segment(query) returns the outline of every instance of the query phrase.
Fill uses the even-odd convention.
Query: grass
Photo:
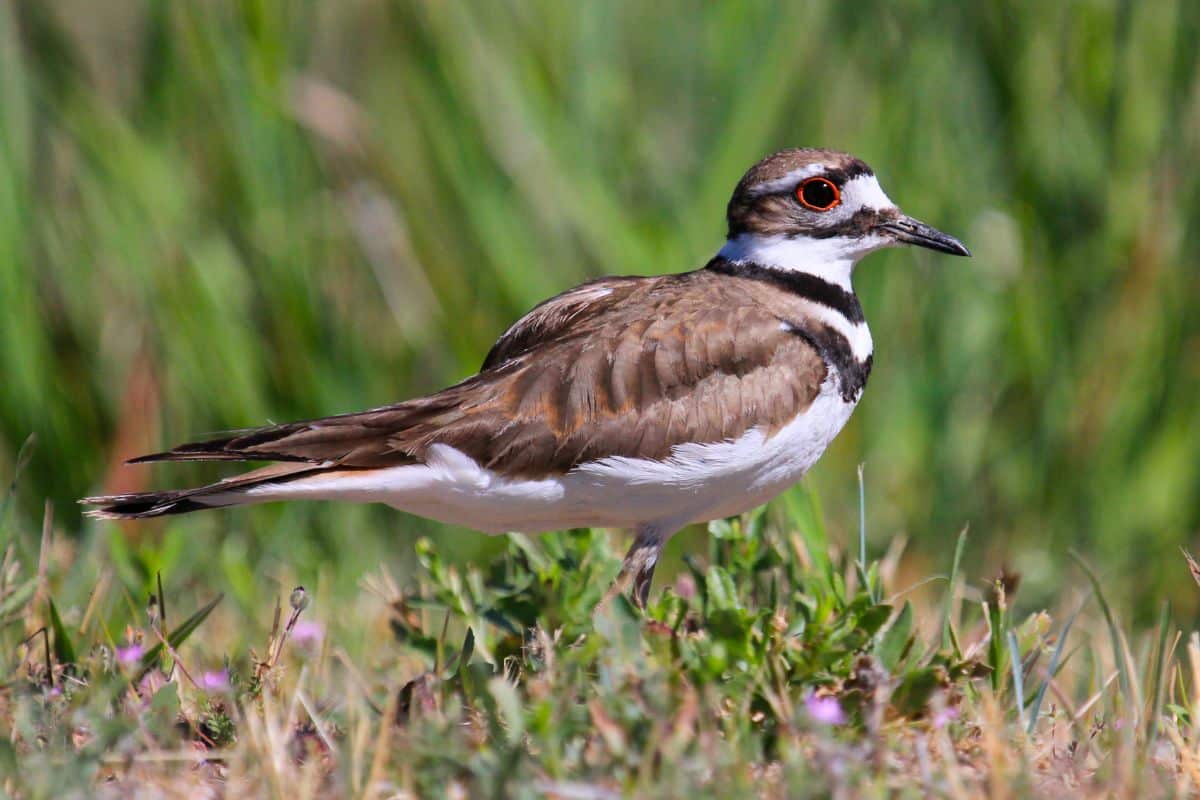
[[[119,591],[104,562],[71,563],[48,523],[36,561],[22,563],[11,540],[0,564],[0,651],[5,652],[0,700],[0,785],[7,795],[27,798],[141,791],[186,796],[218,791],[240,796],[486,797],[771,796],[1186,796],[1200,784],[1199,636],[1181,633],[1166,616],[1131,647],[1096,581],[1063,623],[1044,611],[1018,614],[1012,577],[971,576],[958,551],[948,573],[901,588],[899,549],[865,566],[849,553],[814,553],[824,535],[784,513],[762,511],[709,525],[710,547],[657,593],[643,616],[622,598],[599,609],[596,603],[619,566],[619,543],[602,530],[506,538],[501,557],[486,565],[456,566],[428,539],[417,543],[418,572],[399,582],[384,567],[365,576],[352,620],[300,586],[243,620],[209,588],[178,589],[163,575],[147,602]],[[57,604],[49,574],[74,572],[93,587],[82,605]]]
[[[1199,395],[1200,263],[1200,5],[1184,0],[971,6],[940,0],[785,3],[614,2],[579,8],[549,0],[311,3],[282,0],[214,0],[205,4],[59,1],[0,4],[0,474],[13,485],[0,506],[0,641],[3,792],[29,797],[158,787],[176,793],[227,786],[263,794],[722,795],[1186,795],[1199,785],[1196,622],[1200,595],[1178,551],[1200,527]],[[120,461],[210,431],[354,410],[430,391],[473,372],[496,335],[531,305],[592,275],[690,270],[720,246],[724,201],[743,169],[767,151],[799,144],[834,146],[866,158],[905,210],[963,238],[976,257],[950,268],[913,251],[873,255],[854,278],[878,343],[873,379],[853,420],[805,483],[756,516],[683,532],[671,542],[647,618],[619,604],[592,618],[623,545],[598,532],[493,540],[371,508],[293,503],[124,527],[81,520],[76,497],[212,479],[205,467],[135,470]],[[870,483],[846,479],[865,461]]]

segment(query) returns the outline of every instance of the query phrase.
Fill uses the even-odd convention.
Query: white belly
[[[309,478],[250,490],[255,500],[298,499],[338,499],[382,503],[425,517],[493,533],[512,531],[534,532],[575,527],[634,527],[650,523],[677,528],[689,523],[735,515],[759,506],[794,483],[814,464],[847,421],[857,403],[842,401],[832,375],[806,412],[769,438],[757,428],[730,442],[677,445],[668,459],[661,461],[616,456],[583,464],[567,474],[543,479],[509,479],[483,467],[463,453],[445,445],[433,445],[425,464]]]

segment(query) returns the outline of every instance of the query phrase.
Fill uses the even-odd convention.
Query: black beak
[[[952,255],[970,257],[970,252],[959,240],[909,216],[901,215],[900,217],[881,223],[877,229],[891,235],[896,241],[911,244]]]

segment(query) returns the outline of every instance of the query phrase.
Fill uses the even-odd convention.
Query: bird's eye
[[[819,177],[812,177],[803,181],[796,189],[796,197],[802,205],[809,209],[817,211],[829,211],[840,203],[840,192],[834,183],[825,178]]]

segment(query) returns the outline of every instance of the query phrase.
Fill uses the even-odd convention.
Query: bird
[[[244,504],[307,499],[381,502],[412,514],[489,533],[545,531],[587,527],[631,529],[634,538],[605,600],[629,589],[634,605],[645,608],[656,564],[669,537],[689,524],[734,516],[760,506],[795,483],[812,467],[847,422],[861,397],[873,364],[873,341],[850,278],[859,259],[885,247],[912,245],[955,256],[971,255],[959,240],[903,213],[883,191],[871,167],[852,155],[828,149],[792,148],[767,156],[744,173],[727,204],[727,238],[714,257],[699,269],[675,274],[605,277],[588,281],[538,304],[499,336],[476,374],[433,394],[359,412],[242,430],[133,459],[129,463],[172,461],[267,461],[266,466],[193,488],[83,498],[91,517],[116,520],[150,518]]]

